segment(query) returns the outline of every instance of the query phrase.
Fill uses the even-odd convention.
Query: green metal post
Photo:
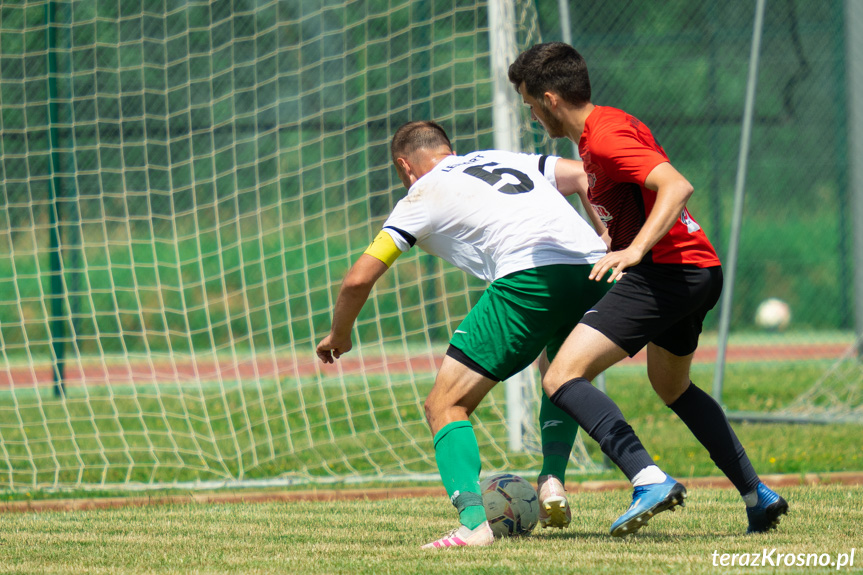
[[[55,4],[52,0],[46,4],[46,28],[48,79],[48,133],[51,158],[49,164],[50,176],[49,196],[50,276],[50,329],[54,360],[53,378],[55,395],[62,397],[65,393],[64,383],[65,367],[65,324],[63,316],[64,289],[63,284],[60,239],[58,198],[62,196],[62,181],[58,174],[60,170],[60,158],[57,148],[58,138],[57,129],[58,115],[57,111],[56,52]]]

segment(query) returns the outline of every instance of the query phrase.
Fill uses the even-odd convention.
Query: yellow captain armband
[[[396,245],[390,234],[382,230],[373,241],[364,253],[376,258],[383,262],[389,268],[402,253]]]

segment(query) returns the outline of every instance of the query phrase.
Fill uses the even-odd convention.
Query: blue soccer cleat
[[[746,508],[749,524],[747,533],[756,533],[765,532],[775,528],[780,523],[780,516],[786,514],[788,510],[788,503],[779,495],[760,482],[756,489],[758,497],[758,502],[754,506]]]
[[[612,536],[621,537],[635,532],[647,523],[651,517],[659,513],[673,508],[678,505],[684,506],[684,500],[687,495],[685,487],[669,476],[661,483],[635,487],[633,495],[633,502],[629,509],[612,524],[610,531]]]

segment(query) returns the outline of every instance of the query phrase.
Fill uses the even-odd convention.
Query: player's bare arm
[[[582,161],[560,158],[555,162],[554,171],[556,186],[562,195],[569,196],[576,193],[580,195],[586,195],[588,190],[588,181],[587,174],[584,169]]]
[[[590,275],[591,279],[599,281],[607,272],[611,272],[608,278],[609,283],[616,281],[622,277],[626,269],[639,263],[651,248],[669,232],[674,224],[681,215],[694,189],[690,183],[667,161],[655,167],[645,180],[645,186],[657,193],[656,203],[641,229],[630,245],[625,249],[609,253],[594,265]]]
[[[583,162],[579,160],[573,160],[560,158],[555,164],[555,179],[558,191],[565,196],[577,194],[584,208],[584,212],[588,217],[596,232],[605,242],[606,246],[610,246],[610,239],[606,226],[591,204],[588,199],[588,178],[583,166]]]
[[[596,232],[604,242],[608,251],[611,247],[611,239],[607,227],[587,197],[587,191],[583,192],[579,192],[579,197],[585,212]]]
[[[363,253],[348,272],[340,288],[333,314],[333,320],[330,334],[325,337],[317,346],[316,352],[322,363],[331,363],[352,348],[351,331],[356,320],[374,285],[381,276],[387,271],[388,267],[384,262],[377,258]]]

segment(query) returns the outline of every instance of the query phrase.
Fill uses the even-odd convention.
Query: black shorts
[[[599,331],[632,356],[651,342],[677,356],[685,356],[695,352],[705,316],[717,303],[721,292],[723,280],[721,266],[702,268],[689,265],[642,263],[626,270],[625,274],[597,304],[583,316],[580,322]]]

